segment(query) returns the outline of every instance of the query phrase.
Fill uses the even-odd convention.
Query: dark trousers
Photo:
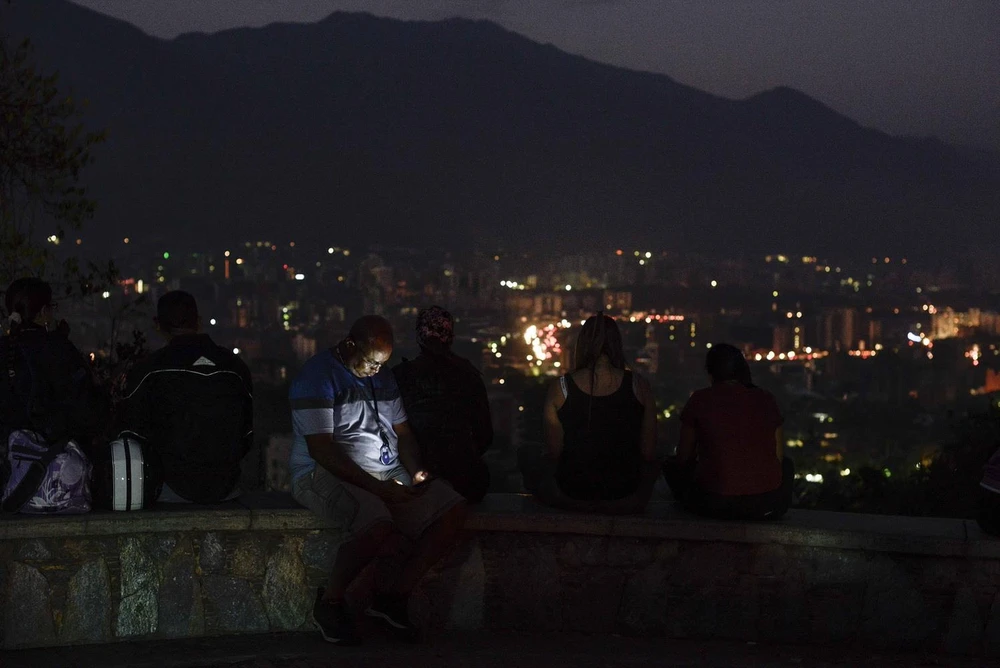
[[[978,513],[977,520],[979,525],[983,531],[992,535],[1000,536],[1000,494],[979,486],[978,495]]]
[[[769,520],[780,519],[786,512],[791,504],[794,469],[793,463],[787,456],[782,459],[782,481],[780,487],[773,491],[751,495],[720,495],[702,489],[695,479],[695,461],[679,462],[671,456],[663,465],[664,476],[676,501],[685,509],[700,515],[721,519],[748,520]]]

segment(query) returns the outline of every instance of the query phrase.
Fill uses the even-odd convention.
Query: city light
[[[108,291],[104,291],[102,294],[102,298],[107,299],[110,297],[110,292]]]
[[[301,281],[305,280],[305,275],[301,273],[297,273],[294,277],[296,281]]]
[[[234,347],[233,350],[233,354],[238,355],[240,354],[240,350],[238,347]]]
[[[845,468],[840,471],[841,478],[842,477],[846,477],[850,475],[851,473],[851,469],[849,468]]]
[[[214,318],[213,318],[209,320],[210,324],[210,325],[214,326],[217,324],[217,320]]]

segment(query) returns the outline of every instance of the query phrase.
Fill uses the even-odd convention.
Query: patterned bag
[[[33,514],[77,514],[89,512],[91,508],[90,484],[91,466],[86,456],[74,441],[49,446],[38,433],[26,430],[16,430],[11,433],[8,443],[7,461],[9,466],[9,476],[4,484],[2,506],[3,511]]]

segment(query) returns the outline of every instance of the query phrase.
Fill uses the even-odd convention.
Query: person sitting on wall
[[[6,335],[0,341],[0,362],[3,366],[4,379],[0,383],[0,446],[5,451],[12,430],[26,429],[39,433],[50,445],[73,439],[90,455],[94,441],[105,428],[108,412],[108,402],[96,383],[89,364],[69,339],[69,327],[64,320],[56,322],[52,288],[47,282],[37,278],[22,278],[14,281],[5,292],[5,305],[8,316]]]
[[[493,442],[493,429],[489,403],[480,372],[467,360],[454,354],[451,349],[454,338],[454,320],[449,312],[437,305],[419,311],[416,326],[416,337],[421,353],[414,359],[405,361],[393,369],[410,425],[421,448],[421,460],[430,474],[448,481],[471,504],[482,500],[489,488],[490,473],[481,456]]]
[[[990,458],[984,469],[984,474],[978,492],[978,510],[977,521],[982,530],[992,535],[1000,536],[1000,448]]]
[[[230,350],[215,344],[210,336],[200,331],[201,323],[194,297],[186,292],[172,290],[158,300],[155,326],[167,339],[166,345],[137,362],[127,372],[123,394],[117,413],[117,430],[131,432],[146,440],[150,450],[160,457],[165,481],[158,501],[178,503],[215,503],[234,498],[239,495],[240,462],[251,448],[253,440],[253,412],[252,381],[248,366]]]
[[[564,509],[608,513],[638,513],[645,509],[659,473],[655,457],[656,427],[655,401],[649,382],[626,367],[620,330],[613,319],[600,312],[587,320],[580,331],[576,345],[574,371],[559,378],[550,385],[543,411],[546,452],[540,457],[523,448],[518,452],[526,487],[545,504]]]
[[[664,462],[663,472],[674,497],[685,509],[710,517],[734,519],[777,519],[783,516],[790,505],[793,475],[792,461],[783,456],[783,418],[772,394],[752,384],[749,365],[740,350],[728,344],[715,344],[706,355],[706,369],[712,381],[711,387],[693,392],[681,414],[681,434],[676,456]]]
[[[306,363],[290,388],[294,436],[290,459],[293,498],[329,522],[340,532],[340,542],[327,588],[318,590],[312,618],[325,640],[339,644],[358,644],[360,639],[344,599],[349,585],[374,558],[398,552],[400,535],[412,541],[402,558],[391,582],[380,582],[366,614],[379,619],[408,641],[417,641],[420,632],[408,618],[408,597],[425,573],[453,546],[465,521],[465,500],[444,480],[433,478],[421,463],[419,450],[393,374],[384,366],[393,352],[392,326],[381,316],[368,315],[353,323],[348,336],[332,348],[316,355]]]

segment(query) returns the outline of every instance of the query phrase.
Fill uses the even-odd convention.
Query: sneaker
[[[326,641],[340,645],[360,645],[361,641],[345,602],[341,601],[334,602],[323,600],[324,589],[320,588],[317,592],[317,596],[312,613],[313,624],[317,627]]]
[[[408,604],[409,600],[406,596],[376,593],[372,603],[366,610],[366,615],[380,619],[399,637],[407,642],[416,643],[420,641],[420,630],[410,620],[408,616]]]

